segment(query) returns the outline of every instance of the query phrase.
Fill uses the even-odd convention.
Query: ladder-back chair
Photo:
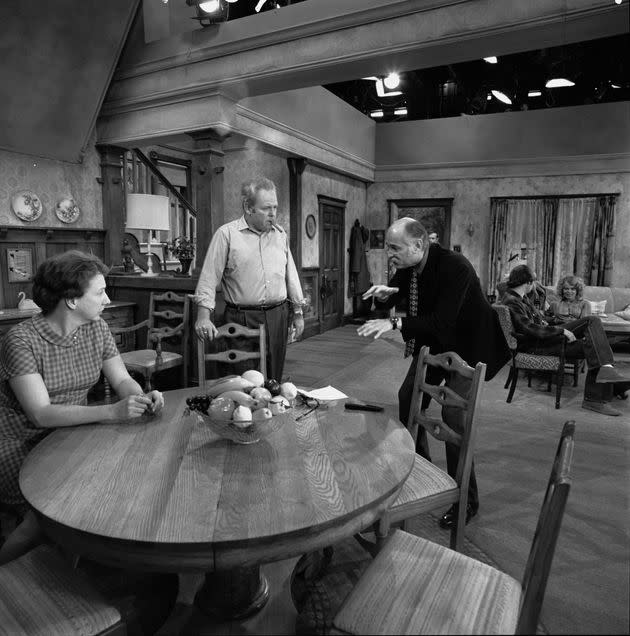
[[[206,340],[197,340],[198,379],[200,388],[205,386],[207,377],[206,362],[219,362],[231,364],[237,364],[251,360],[259,359],[259,370],[266,379],[266,333],[265,326],[261,324],[258,328],[250,328],[231,322],[218,327],[218,332],[214,341],[224,339],[231,343],[235,339],[251,339],[257,343],[258,350],[248,351],[231,348],[225,350],[206,353]]]
[[[389,532],[390,525],[401,522],[404,530],[406,520],[419,514],[450,504],[457,504],[457,515],[451,531],[450,546],[456,550],[461,550],[464,534],[469,482],[472,465],[476,434],[476,410],[479,402],[485,374],[486,364],[479,362],[473,370],[457,353],[449,352],[433,355],[425,345],[419,354],[407,426],[416,443],[420,425],[436,439],[455,444],[460,447],[459,460],[455,479],[434,464],[417,454],[411,474],[405,482],[397,498],[386,513],[375,525],[376,543],[372,546],[362,537],[357,537],[360,543],[373,554],[377,553]],[[425,382],[428,366],[439,368],[456,375],[467,389],[462,396],[447,386],[437,386]],[[421,409],[422,399],[425,392],[442,407],[442,419],[429,418]],[[463,434],[453,430],[453,418],[463,423]]]
[[[145,391],[150,391],[152,387],[152,378],[157,372],[176,367],[181,367],[182,387],[188,386],[188,343],[190,300],[187,295],[178,295],[170,291],[160,294],[152,292],[150,296],[148,319],[129,327],[112,329],[112,333],[116,334],[136,331],[143,328],[147,328],[147,336],[146,349],[143,349],[122,353],[121,357],[125,365],[130,372],[136,372],[144,377]],[[163,340],[176,339],[176,346],[181,347],[181,353],[162,349]]]
[[[571,483],[570,471],[573,449],[574,421],[569,421],[564,425],[548,482],[522,582],[489,565],[422,538],[397,530],[365,571],[335,617],[331,634],[535,634]]]

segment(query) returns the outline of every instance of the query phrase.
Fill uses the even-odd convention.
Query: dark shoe
[[[623,375],[614,367],[608,367],[602,366],[598,371],[596,379],[596,383],[617,383],[626,382],[630,381],[630,378]]]
[[[585,409],[600,413],[604,415],[617,416],[621,415],[621,412],[613,408],[609,403],[605,402],[599,402],[587,400],[584,400],[582,404],[582,408]]]
[[[439,523],[440,527],[447,529],[451,528],[454,525],[456,517],[455,512],[455,506],[451,506],[447,512],[440,518]],[[478,509],[474,509],[469,503],[467,506],[465,523],[468,524],[471,519],[478,513]]]

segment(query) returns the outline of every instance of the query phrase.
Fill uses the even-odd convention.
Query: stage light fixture
[[[488,56],[490,57],[486,57],[482,58],[488,63],[493,64],[497,64],[498,62],[498,58],[495,56]]]
[[[203,27],[210,26],[218,23],[227,21],[229,16],[229,7],[228,0],[186,0],[188,5],[195,7],[196,15],[193,19],[198,20]]]
[[[390,90],[396,89],[400,83],[400,78],[398,74],[394,72],[390,72],[384,79],[383,82],[386,88]]]
[[[512,100],[504,93],[500,91],[496,90],[492,90],[491,92],[494,97],[498,100],[505,104],[510,105],[512,104]]]

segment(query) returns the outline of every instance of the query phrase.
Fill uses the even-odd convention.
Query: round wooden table
[[[269,437],[251,445],[241,445],[219,438],[193,414],[185,415],[186,397],[200,393],[198,387],[165,392],[165,406],[161,414],[121,423],[105,423],[58,429],[42,441],[27,457],[20,474],[20,488],[50,537],[75,553],[110,565],[157,571],[203,571],[209,574],[197,600],[204,609],[226,616],[243,616],[265,604],[269,590],[258,566],[263,563],[292,557],[332,544],[369,526],[382,515],[408,476],[414,463],[414,445],[408,431],[397,421],[382,413],[344,411],[343,401],[321,407],[297,421],[298,409],[283,414],[284,424]]]

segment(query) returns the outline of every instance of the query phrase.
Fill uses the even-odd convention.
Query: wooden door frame
[[[345,271],[345,229],[347,200],[338,199],[323,195],[317,195],[318,201],[318,222],[319,260],[319,275],[318,277],[320,285],[323,278],[324,245],[323,236],[323,206],[326,205],[339,209],[342,218],[341,227],[340,254],[340,276],[341,284],[339,287],[341,296],[339,320],[340,327],[343,323],[343,319],[345,312],[345,292],[346,288]],[[324,303],[320,300],[319,304],[320,308],[318,319],[320,326],[320,333],[324,333],[324,321],[323,317]]]

